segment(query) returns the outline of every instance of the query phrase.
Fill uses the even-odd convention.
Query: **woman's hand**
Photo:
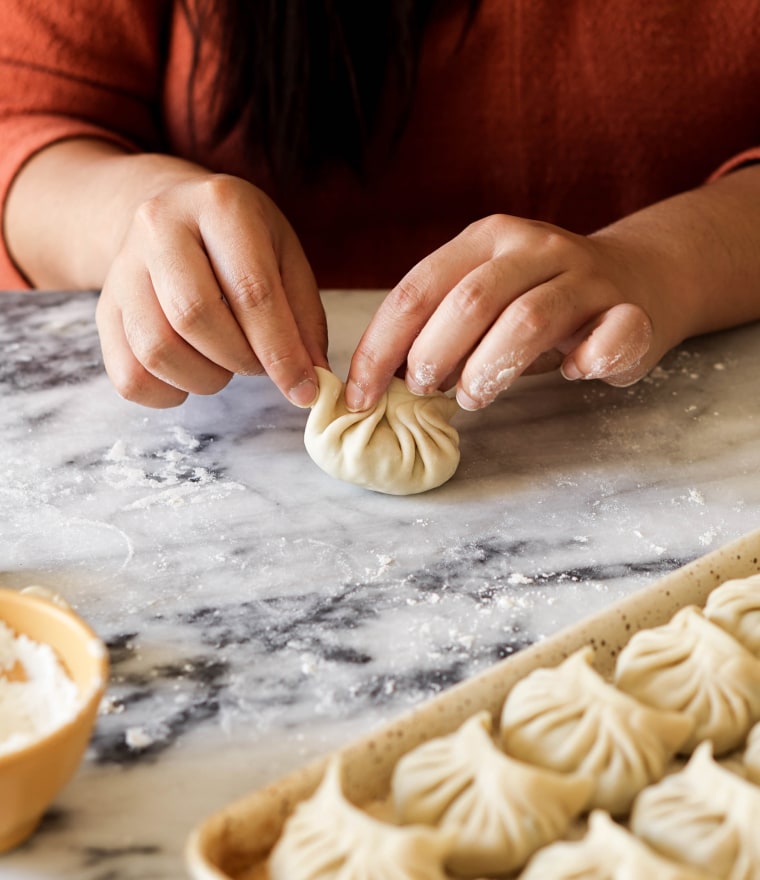
[[[5,214],[5,237],[16,262],[35,286],[56,289],[102,289],[96,316],[106,369],[123,397],[160,408],[181,403],[189,393],[210,394],[222,388],[234,374],[267,373],[291,402],[304,407],[316,398],[317,382],[314,365],[327,366],[325,318],[314,277],[292,227],[262,190],[241,179],[213,173],[185,159],[154,153],[132,153],[104,139],[75,138],[55,142],[31,157],[11,187]]]
[[[687,338],[760,319],[760,163],[740,168],[711,182],[646,207],[585,238],[550,225],[498,214],[477,222],[415,266],[385,300],[368,327],[352,359],[346,394],[348,406],[357,410],[374,404],[395,372],[406,362],[406,382],[418,393],[457,386],[457,399],[466,410],[483,408],[524,373],[559,367],[568,379],[597,378],[614,385],[628,385],[645,375],[669,349]]]
[[[551,225],[497,214],[475,223],[414,267],[384,301],[364,335],[352,360],[346,401],[353,410],[371,405],[400,365],[406,361],[406,384],[419,394],[457,385],[457,400],[464,409],[476,410],[489,404],[522,374],[560,367],[566,378],[599,378],[616,385],[627,385],[642,377],[677,339],[659,329],[658,321],[665,318],[643,263],[612,242],[576,235]]]
[[[201,174],[171,185],[139,205],[105,280],[96,312],[106,370],[117,390],[126,398],[149,406],[164,407],[180,404],[189,393],[210,394],[223,388],[234,374],[267,374],[294,405],[309,406],[317,394],[317,382],[313,364],[327,366],[325,319],[316,283],[294,231],[270,199],[251,184],[230,176]]]

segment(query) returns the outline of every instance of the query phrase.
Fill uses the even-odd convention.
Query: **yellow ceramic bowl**
[[[79,689],[81,704],[75,717],[49,734],[18,750],[0,755],[0,852],[6,851],[19,844],[33,833],[47,808],[78,767],[88,744],[108,678],[108,660],[105,646],[88,625],[63,603],[36,593],[0,588],[0,619],[19,635],[24,634],[36,642],[47,644],[52,648]]]

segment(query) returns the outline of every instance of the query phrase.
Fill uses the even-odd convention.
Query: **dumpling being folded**
[[[353,805],[343,796],[338,759],[333,759],[328,765],[322,782],[313,797],[300,803],[287,821],[281,835],[270,856],[268,865],[270,880],[399,880],[446,880],[443,862],[450,848],[450,838],[445,834],[429,827],[402,828],[379,821]]]
[[[555,843],[538,852],[530,861],[525,871],[519,875],[519,880],[640,880],[647,877],[656,880],[707,880],[711,875],[707,875],[691,867],[664,858],[624,828],[613,821],[607,813],[597,810],[590,815],[588,833],[579,841]]]
[[[398,495],[414,494],[440,486],[453,475],[459,464],[459,434],[449,422],[458,408],[457,402],[440,392],[420,397],[411,393],[402,380],[395,378],[376,405],[369,410],[356,413],[349,412],[345,406],[343,382],[330,371],[317,367],[320,389],[306,424],[304,440],[307,451],[315,463],[331,476],[375,491]]]

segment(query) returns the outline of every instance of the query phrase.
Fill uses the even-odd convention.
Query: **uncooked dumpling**
[[[730,580],[725,582],[710,593],[705,608],[705,616],[731,634],[756,656],[760,658],[760,575],[755,575],[747,578]]]
[[[654,709],[619,691],[592,668],[594,649],[587,647],[574,653],[558,667],[536,669],[512,688],[503,707],[501,721],[501,741],[505,751],[523,760],[562,772],[583,772],[597,781],[590,805],[620,815],[627,812],[634,797],[643,787],[661,778],[668,762],[689,735],[694,722],[682,714]]]
[[[704,742],[694,752],[686,768],[642,792],[635,802],[631,818],[631,829],[651,846],[673,859],[690,864],[725,880],[760,880],[760,788],[721,766],[713,759],[710,742]]]
[[[716,754],[723,754],[741,745],[752,724],[760,718],[760,662],[737,640],[706,618],[697,606],[687,606],[676,613],[668,624],[636,632],[619,656],[616,664],[615,681],[617,686],[650,706],[684,712],[697,722],[694,731],[683,747],[683,752],[691,752],[703,739],[711,739]]]
[[[538,853],[532,858],[524,872],[519,875],[519,880],[643,880],[708,880],[708,876],[693,868],[664,858],[620,825],[614,822],[607,813],[598,810],[591,813],[589,820],[589,830],[580,841],[554,843]]]
[[[754,726],[750,732],[748,737],[742,759],[746,774],[756,784],[760,785],[760,723]]]
[[[369,410],[356,413],[349,412],[345,405],[343,383],[334,373],[318,367],[319,394],[307,421],[304,440],[307,451],[316,464],[333,477],[376,491],[398,495],[414,494],[440,486],[454,474],[459,462],[459,434],[449,422],[458,408],[457,402],[442,393],[420,396],[412,394],[402,380],[395,378],[376,405]]]
[[[379,821],[348,802],[342,793],[339,764],[335,758],[328,765],[323,780],[313,797],[300,803],[286,823],[283,831],[271,854],[268,867],[271,880],[447,880],[442,865],[450,846],[449,838],[442,832],[426,827],[401,828]]]
[[[561,837],[571,820],[583,810],[593,788],[593,780],[583,776],[556,773],[517,761],[502,753],[491,737],[491,715],[486,711],[475,715],[452,734],[431,740],[408,753],[397,763],[392,780],[393,800],[400,822],[436,825],[455,834],[455,842],[445,864],[459,876],[470,877],[486,874],[503,874],[521,866],[537,848]]]

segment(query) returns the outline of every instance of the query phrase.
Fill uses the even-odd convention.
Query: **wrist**
[[[686,338],[731,327],[760,318],[760,164],[734,172],[721,179],[647,207],[591,235],[601,245],[616,250],[630,266],[640,304],[649,312],[658,334],[671,347]]]
[[[10,190],[5,212],[5,233],[9,251],[24,274],[39,288],[100,289],[113,260],[120,248],[138,206],[170,185],[208,172],[184,160],[154,154],[132,154],[111,142],[89,138],[56,142],[33,156],[20,171]]]

